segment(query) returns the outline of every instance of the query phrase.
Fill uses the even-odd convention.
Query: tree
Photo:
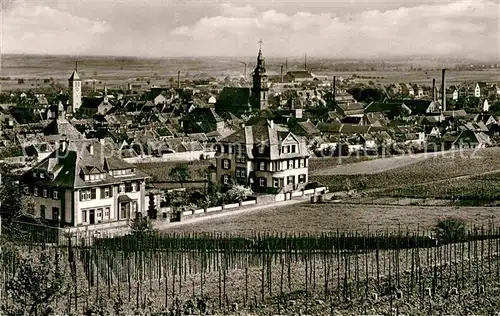
[[[154,195],[151,191],[149,194],[149,202],[148,213],[148,217],[151,219],[157,219],[157,213],[158,213],[154,199]]]
[[[200,168],[202,169],[198,169],[197,172],[200,177],[201,178],[205,180],[204,184],[204,188],[206,194],[208,190],[208,183],[210,182],[210,178],[211,170],[208,168]]]
[[[178,165],[171,169],[169,173],[169,177],[174,181],[179,182],[182,188],[183,188],[183,183],[192,178],[191,177],[188,167],[185,165]]]
[[[226,193],[227,195],[227,200],[231,202],[241,202],[247,199],[247,197],[251,195],[253,193],[251,189],[239,184],[233,183]]]
[[[20,230],[16,223],[25,219],[28,218],[32,221],[36,221],[34,214],[34,203],[24,192],[21,186],[15,181],[9,177],[4,177],[3,185],[0,190],[0,212],[4,221],[3,225],[5,229],[11,236],[15,233],[16,237],[20,237]]]
[[[69,283],[65,275],[64,268],[59,265],[59,259],[57,255],[54,258],[49,255],[48,251],[39,251],[26,254],[21,254],[18,250],[12,249],[16,256],[20,256],[20,260],[16,264],[16,272],[12,279],[8,280],[6,284],[6,291],[8,296],[12,299],[12,304],[1,306],[2,315],[49,315],[53,314],[53,309],[52,304],[59,298],[65,295],[69,289]]]
[[[130,227],[133,235],[146,235],[154,231],[153,228],[150,218],[141,216],[140,215],[136,215],[136,216],[130,223]]]
[[[438,239],[442,242],[446,243],[455,242],[459,242],[464,240],[466,233],[466,225],[464,221],[460,219],[451,217],[449,218],[443,219],[438,222],[434,230]]]

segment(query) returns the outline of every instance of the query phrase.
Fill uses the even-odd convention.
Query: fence
[[[64,244],[51,245],[26,242],[23,247],[33,250],[42,249],[56,255],[60,263],[60,272],[71,275],[71,290],[64,301],[59,304],[59,312],[82,314],[86,307],[102,298],[115,302],[121,297],[124,305],[138,308],[145,306],[163,308],[172,306],[177,300],[184,301],[202,298],[216,310],[227,311],[236,303],[246,307],[277,303],[277,309],[288,294],[301,293],[306,300],[321,299],[337,307],[347,302],[354,306],[361,306],[375,295],[391,303],[391,308],[399,303],[401,313],[409,313],[412,306],[424,306],[432,311],[434,298],[440,295],[449,295],[451,289],[464,296],[470,287],[477,289],[478,295],[494,290],[490,282],[500,277],[500,230],[492,227],[471,230],[456,243],[437,244],[435,239],[429,237],[429,232],[369,233],[347,233],[335,232],[319,235],[297,234],[162,234],[118,237],[110,239],[86,238],[81,246],[75,247],[70,238]],[[16,253],[2,256],[0,264],[5,277],[1,279],[2,293],[6,293],[3,282],[15,276]],[[8,305],[12,299],[4,296],[1,300]]]

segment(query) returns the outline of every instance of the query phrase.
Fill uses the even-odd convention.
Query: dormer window
[[[37,175],[35,171],[33,171],[33,175],[32,173],[33,178],[37,178]]]
[[[44,173],[42,172],[40,172],[39,176],[42,180],[44,177]]]
[[[54,174],[53,173],[49,173],[49,178],[50,180],[54,180]]]
[[[90,181],[90,175],[85,175],[84,178],[85,181]]]
[[[264,147],[262,144],[259,148],[259,153],[262,154],[264,153]]]

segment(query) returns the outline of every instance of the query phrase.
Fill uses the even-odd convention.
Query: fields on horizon
[[[77,60],[79,74],[83,80],[90,80],[94,79],[98,81],[97,88],[102,88],[105,82],[108,87],[125,87],[127,83],[137,82],[144,85],[149,80],[151,85],[167,85],[169,78],[176,78],[177,71],[181,71],[181,80],[212,77],[220,79],[229,76],[235,77],[244,75],[244,63],[247,63],[247,77],[249,77],[255,65],[255,57],[233,58],[229,57],[211,58],[173,58],[155,59],[116,57],[47,56],[37,55],[3,55],[1,60],[0,77],[3,90],[24,89],[44,84],[42,80],[52,78],[57,82],[65,86]],[[426,84],[431,84],[433,78],[440,82],[440,71],[441,65],[434,61],[418,61],[414,63],[410,61],[372,61],[308,58],[307,68],[314,74],[343,77],[349,77],[355,74],[359,76],[368,77],[364,80],[386,84],[392,82],[408,82]],[[449,70],[447,76],[447,83],[452,84],[468,81],[482,81],[495,82],[499,81],[499,69],[492,69],[468,71]],[[281,58],[266,58],[266,64],[269,75],[278,75],[280,71],[280,66],[285,64],[285,60]],[[304,70],[304,61],[296,58],[288,60],[288,70]],[[21,78],[25,79],[25,84],[20,86],[17,82]],[[411,65],[415,68],[426,67],[421,70],[408,70]]]

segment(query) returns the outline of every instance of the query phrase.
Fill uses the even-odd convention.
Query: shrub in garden
[[[436,236],[440,242],[448,243],[455,242],[464,241],[466,234],[466,224],[463,220],[456,218],[447,218],[439,221],[434,229]]]
[[[133,235],[144,235],[153,232],[153,228],[151,220],[147,217],[145,217],[137,215],[130,223],[130,227]]]
[[[241,202],[245,200],[253,193],[251,189],[242,185],[234,183],[233,183],[226,193],[227,201],[227,202],[232,203],[237,202]]]

